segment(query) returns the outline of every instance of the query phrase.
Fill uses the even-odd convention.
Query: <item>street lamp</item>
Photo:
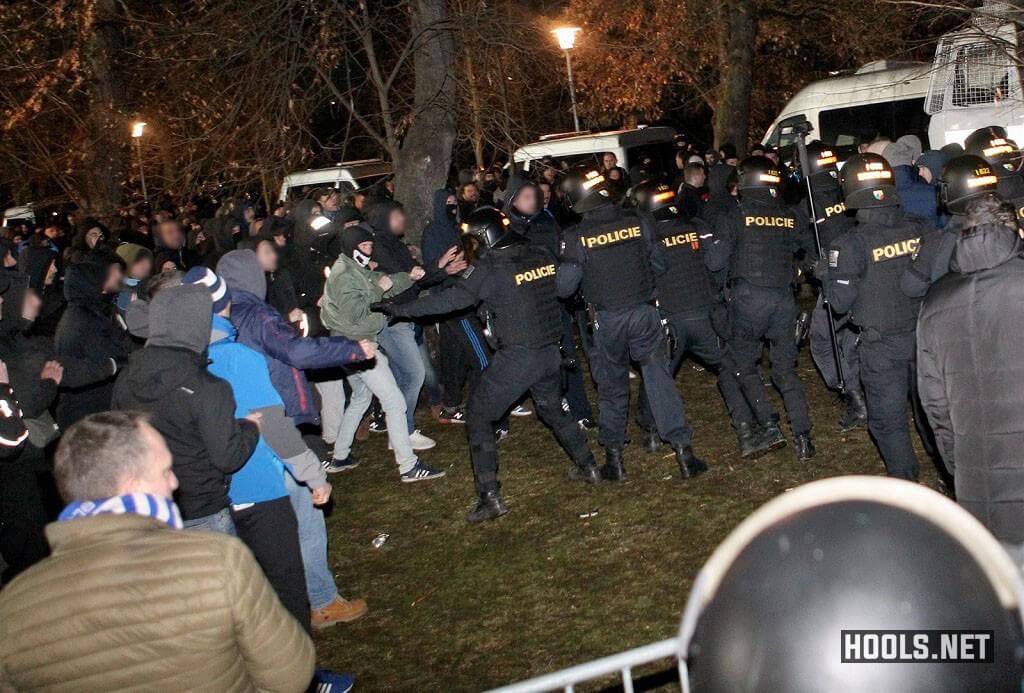
[[[141,121],[133,123],[132,128],[131,137],[135,140],[137,153],[138,163],[140,174],[140,178],[144,200],[148,202],[148,196],[144,172],[141,145],[141,139],[143,136],[146,123]]]
[[[563,27],[552,30],[556,38],[559,46],[565,53],[572,110],[575,131],[580,131],[580,125],[578,115],[570,52],[574,48],[577,34],[582,30],[577,27]]]

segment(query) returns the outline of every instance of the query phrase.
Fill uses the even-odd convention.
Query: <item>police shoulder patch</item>
[[[840,253],[839,249],[832,248],[834,249],[830,249],[828,259],[829,263],[829,267],[834,269],[838,267]]]

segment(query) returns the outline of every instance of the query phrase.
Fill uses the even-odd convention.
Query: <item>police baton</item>
[[[798,148],[799,162],[806,186],[809,209],[813,227],[813,232],[816,250],[820,259],[826,258],[825,251],[822,246],[821,237],[818,226],[819,221],[818,212],[815,208],[808,155],[806,145],[806,138],[812,129],[811,123],[806,121],[793,126],[793,133],[797,135],[796,143]],[[822,281],[821,296],[827,319],[830,338],[835,360],[837,379],[837,387],[841,393],[845,393],[846,389],[845,377],[835,321],[830,305],[825,287],[824,281]]]

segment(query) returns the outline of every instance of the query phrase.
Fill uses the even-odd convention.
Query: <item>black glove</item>
[[[395,311],[395,303],[388,301],[378,301],[370,304],[370,310],[373,312],[378,312],[390,317],[394,315]]]
[[[823,282],[826,280],[829,270],[829,261],[825,258],[819,258],[812,264],[812,271],[814,275],[818,280]]]

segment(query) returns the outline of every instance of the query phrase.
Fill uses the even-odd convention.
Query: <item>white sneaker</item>
[[[432,449],[436,446],[436,441],[421,433],[419,428],[411,433],[409,437],[411,446],[414,451],[420,451]],[[392,445],[389,438],[388,447],[389,451],[393,449]]]
[[[532,415],[532,411],[522,405],[518,405],[510,411],[510,415],[516,417],[524,417]]]

